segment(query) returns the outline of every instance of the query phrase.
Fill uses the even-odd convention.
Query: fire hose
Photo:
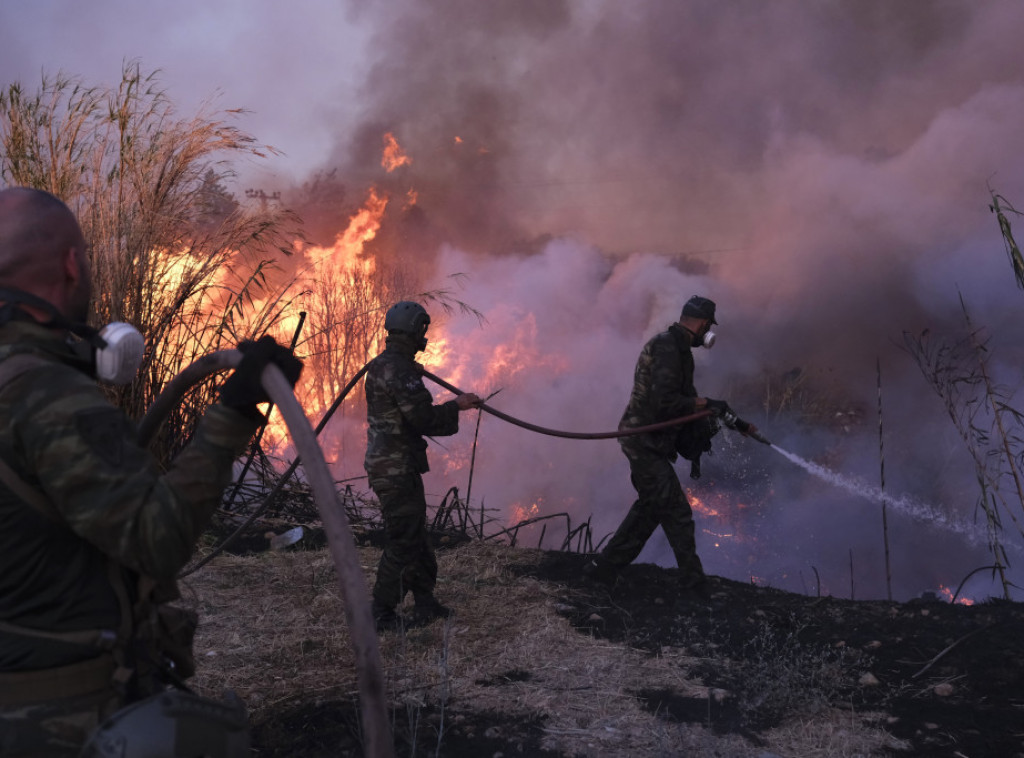
[[[476,407],[507,422],[525,429],[549,436],[576,439],[605,439],[631,436],[650,433],[689,423],[716,414],[710,410],[704,410],[658,423],[638,427],[626,428],[608,432],[585,433],[564,431],[546,428],[510,416],[489,406],[484,402]],[[765,444],[772,444],[753,428],[751,424],[738,417],[730,411],[720,417],[727,427],[732,428]],[[420,373],[440,386],[458,395],[466,393],[439,377],[420,367]]]
[[[189,388],[212,373],[232,367],[215,353],[197,360],[171,380],[151,406],[139,427],[139,438],[146,445],[172,408],[178,403]],[[565,431],[547,428],[517,419],[481,402],[479,409],[516,426],[545,435],[574,439],[605,439],[638,435],[667,429],[713,415],[713,411],[705,410],[654,424],[607,432],[586,433]],[[301,462],[301,454],[293,460],[263,501],[227,538],[210,553],[180,574],[179,578],[193,573],[216,557],[245,532],[272,503]],[[368,363],[360,368],[326,411],[314,430],[317,437],[344,400],[370,367]],[[772,444],[748,423],[729,411],[721,417],[724,424],[764,444]],[[419,371],[427,378],[457,395],[466,393],[420,366]]]
[[[321,450],[312,429],[287,380],[277,367],[271,364],[263,370],[261,380],[264,388],[281,413],[303,462],[305,473],[313,492],[338,577],[355,660],[366,755],[375,758],[392,758],[394,751],[388,718],[382,663],[371,605],[354,540]],[[172,407],[179,401],[187,389],[210,374],[237,366],[242,356],[236,349],[213,353],[197,360],[171,381],[150,407],[139,431],[141,444],[146,444]]]
[[[299,453],[262,504],[215,550],[181,576],[192,573],[221,552],[265,510],[302,460],[319,512],[338,577],[355,656],[367,755],[373,758],[391,758],[393,750],[384,694],[383,670],[370,603],[353,536],[316,437],[370,366],[368,362],[353,377],[322,418],[314,431],[284,376],[275,365],[267,365],[261,378],[265,390],[279,409]],[[190,388],[213,373],[237,367],[242,355],[238,350],[225,350],[201,357],[173,378],[151,405],[139,426],[138,434],[141,445],[147,445],[170,412]],[[585,433],[556,430],[525,422],[480,402],[478,408],[509,423],[540,434],[575,439],[604,439],[638,435],[667,429],[713,415],[713,411],[705,410],[655,424],[607,432]],[[730,412],[721,416],[726,425],[765,444],[771,444],[746,422]],[[459,396],[465,392],[419,366],[420,374]]]
[[[139,427],[139,438],[146,444],[174,405],[178,403],[187,389],[213,372],[230,367],[210,356],[197,360],[173,379],[151,406]],[[713,411],[707,410],[650,425],[607,432],[585,433],[565,431],[547,428],[517,419],[482,402],[478,408],[511,424],[544,435],[575,439],[604,439],[631,436],[663,430],[713,415]],[[293,460],[263,501],[226,539],[211,552],[180,574],[179,578],[193,573],[216,557],[245,532],[272,503],[301,462],[301,454]],[[347,396],[370,367],[368,363],[360,368],[326,411],[314,430],[315,436],[319,434]],[[772,444],[756,431],[751,431],[753,427],[730,411],[722,416],[723,423],[765,444]],[[466,393],[423,368],[419,367],[420,373],[440,386],[458,395]]]

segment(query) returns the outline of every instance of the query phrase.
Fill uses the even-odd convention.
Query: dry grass
[[[634,693],[643,688],[667,688],[687,697],[706,698],[709,690],[688,672],[695,661],[683,650],[665,648],[657,658],[626,646],[583,636],[557,611],[567,588],[513,575],[507,566],[539,560],[540,552],[478,542],[439,552],[440,574],[438,596],[458,610],[451,622],[383,634],[380,645],[395,719],[413,723],[424,706],[452,714],[491,712],[527,719],[544,716],[545,747],[580,756],[655,756],[678,755],[757,756],[762,749],[735,735],[718,736],[702,726],[670,723],[643,709]],[[209,695],[233,688],[247,703],[256,724],[284,706],[317,704],[356,696],[357,687],[334,570],[327,551],[268,553],[250,557],[222,557],[188,579],[183,588],[186,600],[199,610],[202,620],[196,645],[199,664],[194,686]],[[861,715],[824,710],[766,734],[772,752],[780,756],[871,756],[892,745],[890,736]],[[372,580],[379,552],[372,548],[359,548],[368,582]]]

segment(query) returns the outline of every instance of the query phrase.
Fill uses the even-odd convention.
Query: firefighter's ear
[[[74,289],[77,285],[81,278],[81,266],[79,261],[81,257],[76,246],[67,247],[62,255],[62,273],[66,283],[70,289]]]

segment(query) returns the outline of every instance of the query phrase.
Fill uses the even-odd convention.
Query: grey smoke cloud
[[[850,158],[898,156],[912,146],[943,113],[997,84],[1019,85],[1019,54],[1012,30],[1019,27],[1021,9],[1010,2],[977,7],[966,2],[937,4],[753,2],[481,4],[452,0],[367,16],[375,30],[372,47],[379,52],[358,98],[372,130],[392,129],[416,160],[408,173],[437,182],[421,188],[423,202],[446,208],[456,228],[473,212],[494,214],[494,224],[517,221],[526,233],[563,233],[582,229],[602,248],[625,252],[748,248],[758,245],[757,207],[785,197],[777,183],[761,181],[777,148],[797,140],[821,144]],[[341,142],[336,159],[373,163],[377,156]],[[449,147],[455,136],[463,137],[462,154],[485,148],[488,153],[453,157]],[[483,232],[465,243],[496,244]]]
[[[571,355],[569,372],[540,367],[501,394],[500,407],[565,428],[610,428],[622,410],[634,358],[644,340],[677,316],[679,302],[695,291],[707,291],[722,303],[722,346],[702,357],[698,386],[716,394],[774,372],[799,369],[836,388],[861,419],[850,432],[806,431],[787,418],[774,418],[777,439],[804,456],[827,454],[842,472],[877,483],[876,362],[882,366],[886,417],[887,485],[896,496],[907,492],[970,517],[975,492],[943,410],[900,345],[902,332],[961,330],[958,294],[963,295],[977,324],[990,324],[1004,379],[1019,383],[1021,293],[1015,289],[988,202],[990,185],[1009,197],[1020,194],[1024,90],[1016,35],[1024,11],[1016,4],[756,3],[567,4],[534,16],[526,6],[449,3],[413,8],[379,26],[376,41],[385,54],[372,68],[363,94],[369,135],[392,130],[414,160],[401,179],[419,188],[423,211],[456,247],[475,254],[507,254],[521,240],[548,234],[625,257],[606,273],[608,286],[589,286],[587,256],[569,242],[540,245],[541,253],[514,262],[441,256],[439,268],[472,272],[465,297],[488,314],[487,343],[521,345],[522,337],[504,315],[511,306],[545,324],[526,347],[547,355]],[[749,465],[770,470],[775,493],[770,516],[745,527],[761,531],[748,571],[785,584],[815,565],[836,589],[855,554],[865,592],[879,595],[880,508],[790,470],[758,450]],[[632,496],[616,446],[570,450],[567,442],[523,441],[487,420],[476,489],[526,503],[543,492],[548,509],[562,504],[581,518],[592,512],[598,533],[613,528]],[[944,579],[921,554],[955,537],[897,515],[892,536],[903,541],[897,568],[899,591],[910,593],[975,567],[982,558],[973,549],[950,550]],[[665,258],[637,258],[641,251],[666,254],[705,250],[710,274],[702,279],[664,270]],[[376,154],[344,140],[332,160],[367,171]],[[625,266],[651,274],[645,288],[610,295]],[[710,564],[730,576],[741,570],[742,557],[710,549]],[[488,353],[466,334],[458,341],[469,365]],[[664,545],[654,544],[645,557],[672,562]]]
[[[699,290],[720,301],[721,343],[699,357],[698,387],[709,394],[748,399],[751,417],[761,411],[738,388],[763,385],[770,374],[798,369],[860,410],[860,425],[809,430],[787,414],[760,419],[772,439],[804,457],[824,456],[845,474],[877,480],[876,360],[883,372],[888,487],[971,517],[973,477],[939,404],[899,345],[902,331],[961,329],[960,292],[976,322],[989,328],[998,379],[1019,387],[1023,293],[1015,289],[989,202],[989,186],[1024,207],[1024,56],[1019,39],[1024,6],[1010,0],[897,3],[880,0],[841,2],[479,2],[472,0],[336,4],[177,3],[173,10],[105,0],[84,6],[68,1],[0,6],[0,79],[33,81],[42,66],[112,82],[124,58],[139,56],[146,67],[159,67],[184,108],[222,88],[224,106],[249,108],[242,125],[287,153],[262,176],[245,166],[246,179],[274,188],[318,170],[336,170],[351,204],[373,183],[399,197],[417,191],[416,224],[400,224],[378,251],[432,263],[435,283],[456,270],[470,275],[462,297],[487,315],[487,325],[455,319],[445,322],[460,383],[478,392],[500,350],[531,357],[532,371],[506,371],[495,405],[531,421],[569,429],[604,430],[614,426],[626,400],[633,363],[645,339],[675,318],[682,300]],[[696,494],[725,490],[748,469],[751,490],[768,478],[773,493],[761,516],[748,511],[731,526],[707,518],[700,527],[743,531],[742,543],[701,532],[709,570],[743,580],[748,572],[797,589],[814,565],[839,595],[853,550],[866,594],[878,595],[879,509],[808,477],[771,452],[725,436]],[[474,492],[494,507],[544,498],[545,507],[593,516],[597,534],[613,529],[632,496],[617,445],[538,439],[484,419]],[[916,521],[898,521],[900,590],[907,595],[939,580],[954,582],[985,559],[984,553]],[[383,133],[391,131],[413,161],[389,175],[379,166]],[[467,473],[439,464],[431,481],[435,492]],[[672,562],[664,544],[655,542],[642,558]],[[942,543],[945,576],[925,557]],[[359,455],[341,464],[359,474]],[[472,441],[464,430],[451,449]]]

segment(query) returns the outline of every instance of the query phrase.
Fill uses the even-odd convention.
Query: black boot
[[[374,599],[372,608],[372,612],[377,632],[391,631],[399,628],[401,620],[394,608],[380,603]]]
[[[707,605],[711,603],[712,599],[712,590],[711,583],[705,575],[682,583],[679,599],[684,602]]]
[[[611,585],[615,583],[618,573],[616,569],[599,556],[597,556],[584,565],[582,570],[584,575],[587,579],[607,585]]]
[[[453,615],[453,611],[439,602],[432,594],[416,594],[415,598],[413,614],[414,623],[421,624],[425,624],[435,619],[447,619]]]

